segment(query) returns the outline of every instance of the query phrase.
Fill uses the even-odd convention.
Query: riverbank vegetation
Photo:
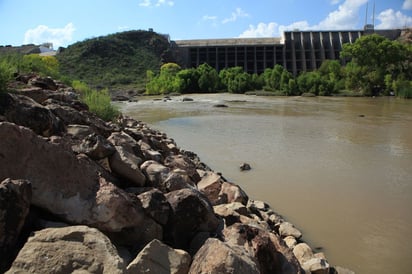
[[[303,72],[295,77],[279,64],[272,68],[267,68],[261,75],[245,73],[241,67],[226,68],[218,72],[207,64],[203,64],[196,68],[182,69],[178,64],[168,63],[163,65],[158,74],[151,70],[147,71],[146,94],[188,93],[197,92],[214,92],[218,91],[236,93],[244,93],[253,90],[260,90],[253,94],[259,94],[283,96],[309,94],[327,96],[367,96],[394,95],[404,98],[412,98],[412,46],[408,44],[403,44],[397,41],[392,41],[376,34],[360,37],[354,44],[345,44],[341,52],[341,60],[325,60],[319,69],[314,71]]]
[[[0,57],[0,92],[13,91],[8,87],[8,83],[13,80],[13,74],[36,74],[40,76],[58,79],[73,87],[79,94],[80,99],[86,104],[88,105],[90,111],[94,113],[101,118],[107,121],[114,119],[120,112],[115,107],[111,105],[111,100],[109,92],[107,88],[100,90],[92,89],[86,83],[76,80],[72,81],[66,76],[60,73],[58,60],[53,56],[41,56],[37,54],[21,55],[22,54],[12,53],[14,54],[2,55]]]

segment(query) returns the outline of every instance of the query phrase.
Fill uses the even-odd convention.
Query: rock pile
[[[34,76],[22,77],[27,85],[20,86],[16,93],[0,93],[0,222],[0,272],[65,273],[78,272],[93,273],[337,273],[321,253],[314,254],[308,245],[300,241],[301,233],[263,202],[251,200],[240,186],[228,181],[202,163],[196,154],[181,149],[166,134],[150,128],[144,123],[127,117],[119,117],[116,122],[105,122],[86,110],[87,106],[81,103],[73,90],[55,81]],[[350,273],[340,267],[339,273]]]

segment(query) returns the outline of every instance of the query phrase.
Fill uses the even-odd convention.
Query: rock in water
[[[250,164],[246,163],[242,163],[244,164],[240,165],[240,170],[242,171],[246,171],[251,170],[251,168]]]

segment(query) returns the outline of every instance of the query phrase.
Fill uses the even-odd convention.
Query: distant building
[[[173,50],[177,60],[185,68],[196,67],[204,63],[207,63],[219,71],[225,68],[237,66],[243,67],[246,72],[251,73],[261,73],[267,68],[272,68],[278,63],[295,75],[303,71],[311,71],[319,68],[323,61],[327,59],[336,60],[340,60],[339,56],[343,44],[348,43],[353,43],[360,37],[372,33],[376,33],[393,40],[397,39],[401,33],[401,29],[385,30],[374,30],[373,25],[366,25],[364,30],[322,31],[301,31],[297,30],[284,32],[283,38],[244,38],[222,39],[182,40],[173,41]]]

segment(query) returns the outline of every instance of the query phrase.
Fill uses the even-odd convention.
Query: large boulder
[[[157,189],[152,189],[142,193],[137,196],[141,203],[145,213],[158,223],[162,225],[166,225],[168,221],[171,210],[170,205],[167,201],[163,193]]]
[[[105,235],[96,229],[85,226],[72,226],[61,228],[49,228],[38,231],[31,237],[20,251],[10,270],[6,273],[104,273],[124,273],[125,267],[124,263],[118,254],[116,249]]]
[[[235,224],[224,229],[223,233],[225,241],[231,247],[243,248],[245,252],[249,254],[256,262],[259,269],[260,273],[304,273],[301,268],[297,260],[294,256],[292,252],[277,235],[256,227],[242,224]]]
[[[86,224],[107,231],[118,231],[126,227],[133,227],[140,223],[144,214],[142,209],[122,190],[110,183],[110,176],[101,168],[87,157],[76,157],[73,152],[66,149],[62,145],[51,143],[35,134],[29,129],[5,122],[1,122],[0,127],[0,165],[0,180],[7,178],[23,178],[31,181],[33,188],[33,195],[32,204],[45,209],[69,223],[76,224]]]
[[[190,274],[205,273],[238,273],[261,274],[254,258],[245,252],[240,248],[234,248],[223,242],[217,239],[209,238],[205,243],[197,252],[193,259],[189,272]]]
[[[144,174],[145,174],[148,181],[148,184],[154,187],[161,189],[164,181],[168,178],[171,169],[153,160],[148,160],[143,163],[140,167],[140,168]]]
[[[172,169],[176,169],[185,170],[187,174],[194,183],[195,183],[199,182],[201,178],[200,177],[196,169],[196,166],[187,156],[179,154],[180,155],[172,155],[167,157],[164,161],[164,165]]]
[[[84,153],[94,160],[99,160],[113,155],[116,151],[115,147],[102,136],[94,133],[93,134],[87,135],[82,141],[78,147],[77,152]],[[71,125],[70,130],[75,129]],[[82,127],[86,127],[87,132],[87,125]]]
[[[165,235],[165,240],[171,243],[173,247],[187,250],[190,246],[190,242],[196,233],[201,232],[209,232],[214,233],[219,225],[219,221],[215,215],[212,207],[207,198],[198,191],[194,189],[180,189],[182,190],[173,191],[165,195],[171,207],[172,211],[167,225],[168,229]]]
[[[121,146],[115,146],[115,151],[113,155],[109,159],[111,168],[116,174],[132,183],[136,186],[144,186],[146,181],[146,177],[141,171],[139,167],[143,159],[138,158],[135,154],[131,153],[126,149]]]
[[[302,233],[292,224],[288,222],[284,222],[280,224],[279,229],[279,234],[283,237],[292,236],[298,239],[302,236]]]
[[[10,122],[27,127],[31,129],[38,134],[47,137],[55,134],[59,134],[63,129],[62,124],[60,121],[50,110],[28,97],[21,95],[5,93],[0,93],[0,115],[3,115]]]
[[[149,273],[164,274],[184,274],[188,273],[189,267],[191,262],[191,258],[189,254],[182,250],[172,248],[164,244],[160,241],[155,239],[145,246],[144,248],[131,263],[127,266],[127,274]]]
[[[94,133],[104,136],[106,139],[110,135],[113,129],[110,125],[92,113],[87,111],[81,111],[77,110],[74,106],[63,105],[58,102],[50,101],[45,107],[53,112],[56,116],[60,118],[65,125],[73,124],[84,125],[90,126]]]
[[[14,255],[16,255],[13,250],[15,246],[22,228],[25,222],[25,220],[29,212],[32,193],[31,185],[30,182],[23,180],[16,180],[6,179],[0,183],[0,259],[0,272],[2,273],[7,269],[5,269]]]
[[[214,172],[205,172],[202,177],[200,181],[197,184],[198,190],[202,193],[209,199],[212,204],[212,205],[216,205],[220,204],[227,203],[227,200],[225,196],[219,195],[221,194],[222,184],[223,183],[222,179],[220,175]]]

